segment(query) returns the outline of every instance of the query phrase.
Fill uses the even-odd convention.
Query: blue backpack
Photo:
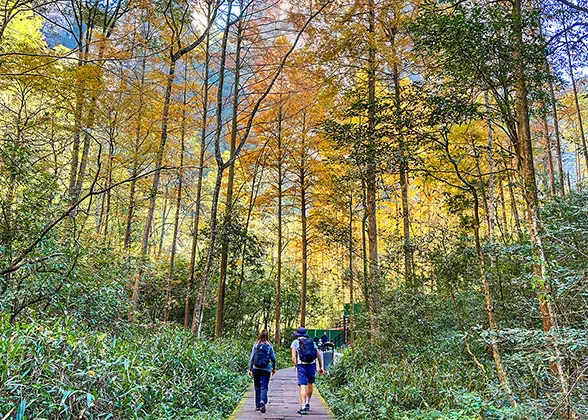
[[[270,348],[271,348],[269,344],[259,343],[261,344],[256,345],[253,360],[253,364],[255,368],[263,369],[267,368],[270,362]]]
[[[312,363],[317,359],[318,355],[317,350],[313,341],[313,340],[307,337],[299,338],[299,347],[298,351],[301,362],[308,363]]]

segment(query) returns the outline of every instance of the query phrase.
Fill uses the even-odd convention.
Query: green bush
[[[189,418],[214,419],[227,417],[239,401],[248,384],[246,373],[248,350],[242,345],[227,341],[214,343],[196,339],[190,333],[178,328],[146,329],[124,330],[118,335],[102,333],[88,327],[75,325],[71,322],[62,320],[44,323],[33,322],[26,324],[11,325],[5,319],[0,322],[0,353],[4,355],[0,361],[0,418],[8,414],[18,419],[96,418],[127,419],[174,419]]]
[[[516,409],[511,409],[506,402],[501,402],[500,391],[484,380],[484,376],[478,371],[470,366],[470,362],[454,357],[443,357],[442,353],[430,348],[425,351],[403,355],[383,354],[365,345],[359,345],[353,352],[347,351],[339,363],[333,366],[327,374],[319,381],[319,387],[338,419],[424,419],[508,419],[525,418],[543,418],[525,405],[521,405]]]

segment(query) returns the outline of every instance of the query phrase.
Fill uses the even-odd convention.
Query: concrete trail
[[[300,408],[299,401],[297,379],[295,369],[294,367],[278,370],[269,382],[269,386],[267,410],[265,414],[255,410],[255,401],[253,384],[248,390],[239,405],[230,417],[231,420],[257,420],[261,419],[274,420],[281,420],[298,419],[303,417],[314,420],[335,420],[334,416],[315,387],[311,401],[311,409],[309,413],[303,416],[295,412]]]

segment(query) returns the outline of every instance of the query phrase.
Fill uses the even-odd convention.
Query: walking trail
[[[269,386],[267,410],[265,414],[255,410],[254,388],[251,386],[230,418],[232,420],[256,420],[260,419],[275,420],[280,420],[297,419],[303,417],[315,420],[335,420],[334,416],[315,387],[311,401],[311,409],[309,413],[303,416],[295,413],[300,407],[299,403],[297,379],[295,369],[292,367],[277,371],[270,381]]]

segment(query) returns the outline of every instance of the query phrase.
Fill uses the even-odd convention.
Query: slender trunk
[[[92,19],[88,19],[88,25],[86,26],[81,24],[82,20],[82,12],[83,6],[81,2],[72,3],[72,10],[77,24],[77,39],[78,57],[76,73],[76,102],[74,112],[74,130],[68,191],[70,202],[75,202],[74,197],[79,167],[79,157],[81,134],[83,127],[83,111],[85,99],[85,83],[83,71],[88,59],[89,49],[93,30]],[[75,211],[69,216],[71,217],[75,216]]]
[[[559,182],[560,195],[565,195],[565,183],[564,179],[565,177],[563,165],[561,139],[559,127],[559,120],[553,82],[550,77],[549,82],[551,105],[552,115],[554,128],[555,140],[555,144],[557,167]]]
[[[521,174],[523,178],[523,192],[527,206],[528,229],[534,256],[533,261],[534,284],[536,284],[544,331],[549,334],[548,343],[554,354],[554,358],[550,363],[551,368],[559,380],[562,394],[568,402],[566,406],[569,411],[568,379],[563,367],[562,358],[557,341],[557,322],[547,282],[546,261],[541,238],[539,234],[540,226],[539,203],[537,193],[530,126],[525,72],[523,59],[520,49],[523,44],[523,36],[521,4],[522,0],[515,0],[513,4],[514,38],[514,74],[516,93],[515,106],[517,119],[518,154],[521,165]]]
[[[370,309],[370,327],[372,339],[376,338],[379,328],[378,318],[379,302],[379,277],[377,223],[377,178],[375,124],[376,113],[375,106],[376,97],[375,93],[376,85],[376,78],[375,47],[373,46],[375,33],[375,7],[374,0],[368,0],[368,28],[369,38],[367,71],[368,83],[368,137],[369,135],[367,174],[366,178],[367,196],[368,224],[369,259],[369,271],[371,294],[370,298],[371,302]]]
[[[401,200],[403,227],[403,242],[405,277],[405,282],[415,290],[420,289],[422,285],[417,284],[414,274],[414,258],[410,233],[410,218],[409,207],[408,186],[409,182],[408,177],[408,160],[406,146],[402,133],[398,134],[399,154],[399,181],[401,193]],[[402,113],[401,100],[400,73],[397,62],[393,64],[393,70],[394,90],[396,113]]]
[[[277,265],[276,288],[275,315],[275,334],[274,341],[278,346],[281,341],[280,321],[281,315],[281,286],[282,264],[283,233],[282,230],[283,182],[283,170],[282,166],[283,162],[282,143],[282,105],[281,102],[278,114],[278,128],[277,139],[278,157],[277,161],[278,171],[278,201],[277,210],[278,230],[277,253]]]
[[[169,191],[169,180],[165,188],[164,200],[162,213],[161,218],[161,228],[158,246],[157,249],[157,254],[156,258],[159,260],[161,257],[164,242],[167,231],[167,218],[171,209],[171,207],[168,211]]]
[[[112,137],[109,142],[108,170],[107,171],[107,187],[110,188],[112,183],[113,168],[114,154],[115,153],[114,146],[114,140]],[[111,200],[112,195],[110,189],[106,193],[106,205],[104,219],[104,226],[103,235],[106,240],[108,237],[109,224],[110,220]]]
[[[225,169],[220,148],[221,136],[223,129],[223,92],[226,66],[227,46],[229,34],[232,5],[232,1],[229,1],[227,13],[227,18],[222,38],[221,55],[219,70],[216,111],[216,127],[214,135],[214,149],[215,159],[217,166],[217,175],[213,192],[210,219],[210,241],[203,274],[201,280],[192,320],[192,332],[200,334],[204,302],[206,291],[206,286],[210,277],[214,258],[214,251],[217,234],[217,223],[218,203],[222,181],[222,177]]]
[[[549,179],[549,193],[550,197],[554,197],[556,194],[556,186],[554,168],[554,164],[552,150],[552,146],[551,137],[549,131],[549,126],[547,118],[547,107],[545,103],[541,103],[544,113],[542,117],[545,146],[546,155],[547,163],[547,167]]]
[[[470,192],[473,199],[473,215],[474,221],[473,228],[476,252],[478,257],[478,267],[485,298],[486,308],[490,329],[496,336],[499,331],[495,317],[495,311],[492,293],[487,280],[487,275],[485,265],[485,256],[481,245],[480,232],[480,222],[479,211],[480,203],[477,190],[474,185],[465,179],[457,163],[451,154],[448,141],[444,145],[446,155],[454,168],[456,175],[465,187],[464,189]],[[500,382],[505,392],[509,397],[512,405],[516,407],[516,402],[513,397],[507,374],[502,361],[498,344],[497,337],[494,337],[490,345],[492,350],[495,365]]]
[[[207,34],[205,42],[204,84],[202,94],[202,123],[200,137],[200,144],[198,169],[195,204],[195,211],[192,229],[192,241],[190,258],[189,273],[185,302],[184,327],[189,329],[191,316],[190,318],[192,303],[192,292],[195,276],[196,256],[198,245],[199,226],[200,218],[204,164],[207,145],[206,139],[207,134],[209,96],[210,56],[209,52],[210,42],[210,36]],[[208,12],[210,17],[210,8]]]
[[[94,82],[95,85],[92,91],[89,104],[87,117],[81,158],[79,164],[79,172],[76,178],[73,193],[73,200],[74,202],[78,200],[82,192],[83,184],[87,174],[87,169],[89,157],[89,152],[92,140],[92,136],[90,130],[92,130],[94,126],[96,116],[98,95],[99,93],[102,76],[101,72]],[[101,63],[104,56],[105,48],[105,43],[104,40],[99,44],[97,62]]]
[[[139,89],[138,105],[135,132],[135,139],[133,149],[132,174],[131,175],[132,179],[129,190],[129,204],[127,212],[126,224],[124,242],[124,249],[129,250],[132,241],[131,237],[132,229],[132,224],[135,208],[136,179],[139,169],[139,157],[141,142],[141,130],[143,110],[144,101],[143,94],[145,83],[146,54],[144,49],[141,61],[141,69]]]
[[[225,210],[222,233],[221,257],[219,279],[217,294],[217,307],[215,325],[215,337],[220,338],[223,334],[225,302],[227,269],[228,262],[229,244],[228,242],[231,223],[231,217],[233,209],[233,195],[235,172],[235,163],[233,160],[228,168],[227,192],[226,195]],[[232,114],[230,142],[230,156],[232,159],[235,153],[238,130],[238,114],[240,73],[241,47],[243,32],[243,21],[239,20],[237,28],[237,42],[235,54],[235,73]]]
[[[247,235],[249,228],[253,211],[261,185],[261,181],[263,178],[263,174],[265,165],[265,161],[267,158],[267,154],[261,153],[257,160],[253,174],[247,214],[244,232]],[[240,301],[241,298],[242,284],[244,280],[245,272],[245,255],[248,244],[248,240],[245,240],[241,252],[241,263],[238,287],[237,288],[237,301]],[[259,180],[257,183],[257,174],[260,163],[261,156],[264,156],[264,161],[261,165]]]
[[[306,137],[305,133],[306,127],[306,114],[303,112],[303,131],[301,139],[300,169],[299,172],[300,196],[301,226],[302,265],[301,305],[300,308],[300,326],[305,327],[306,323],[307,299],[307,286],[308,264],[308,252],[307,219],[307,185],[306,172],[307,168],[306,153]]]
[[[367,228],[368,213],[367,206],[367,196],[365,184],[362,180],[362,202],[363,212],[361,228],[362,230],[362,257],[363,279],[363,290],[364,300],[368,313],[371,313],[370,304],[370,298],[371,290],[369,280],[368,254],[367,245],[367,234],[366,236]]]
[[[222,182],[223,170],[220,166],[216,179],[212,197],[211,213],[210,218],[210,243],[207,254],[203,275],[200,284],[194,310],[191,329],[193,333],[200,333],[203,313],[204,301],[206,293],[206,289],[212,268],[214,256],[214,247],[217,235],[217,220],[218,204]]]
[[[565,23],[564,24],[565,43],[568,62],[570,78],[571,78],[573,92],[579,129],[580,136],[582,148],[582,152],[585,162],[586,168],[588,171],[588,151],[586,138],[583,124],[583,120],[580,107],[579,100],[577,85],[569,44],[568,35],[568,29]]]
[[[504,237],[510,233],[510,228],[507,221],[507,216],[505,196],[504,191],[503,185],[503,181],[501,178],[498,183],[501,209],[502,228],[503,236]]]
[[[185,148],[185,139],[187,112],[186,110],[187,104],[187,85],[188,59],[185,60],[184,87],[183,91],[182,114],[180,132],[180,163],[178,173],[178,183],[175,207],[174,224],[171,248],[170,262],[164,307],[164,322],[168,322],[169,318],[169,314],[171,307],[171,298],[173,290],[174,268],[177,244],[177,240],[179,231],[179,223],[183,186],[183,172]]]
[[[507,183],[509,191],[511,210],[514,221],[515,229],[520,240],[522,237],[522,230],[516,197],[515,195],[513,183],[514,181],[511,176],[510,171],[507,171]]]
[[[489,187],[488,220],[490,241],[494,240],[495,211],[496,207],[495,192],[494,158],[493,155],[493,129],[492,125],[488,92],[486,90],[485,94],[485,98],[488,134],[488,153],[489,175]]]
[[[349,345],[352,345],[354,341],[355,317],[354,310],[355,301],[354,294],[354,279],[353,256],[354,251],[353,242],[353,194],[354,193],[350,192],[349,201],[349,222],[348,257],[349,285],[350,304],[349,327],[350,332],[349,341]]]
[[[135,278],[131,300],[132,305],[132,309],[129,314],[129,321],[134,321],[134,314],[138,309],[141,290],[141,286],[143,273],[147,259],[149,248],[149,236],[154,216],[157,196],[161,175],[159,170],[154,174],[148,211],[144,228],[141,246],[141,256],[139,266]],[[160,140],[155,162],[155,168],[161,168],[168,135],[168,125],[172,90],[175,72],[176,60],[170,60],[164,100],[164,104],[162,116],[162,128]]]
[[[480,229],[479,206],[479,199],[475,188],[470,186],[470,190],[474,199],[474,228],[475,245],[478,258],[478,262],[481,282],[483,287],[490,330],[497,335],[498,333],[498,328],[495,316],[495,311],[491,289],[488,284],[485,263],[485,257],[481,245],[479,229]],[[516,402],[512,396],[512,392],[507,374],[502,361],[498,344],[498,337],[492,338],[491,347],[494,361],[498,376],[505,392],[509,397],[513,406],[516,406]]]
[[[82,75],[81,75],[85,59],[83,53],[80,49],[79,55],[80,55],[77,68],[76,81],[76,100],[74,112],[74,128],[72,149],[68,193],[72,203],[77,182],[77,177],[79,162],[79,155],[82,125],[82,117],[84,101],[84,83]]]
[[[580,149],[577,145],[576,147],[575,154],[575,160],[576,180],[576,185],[580,185],[582,183],[583,179],[582,175]]]

